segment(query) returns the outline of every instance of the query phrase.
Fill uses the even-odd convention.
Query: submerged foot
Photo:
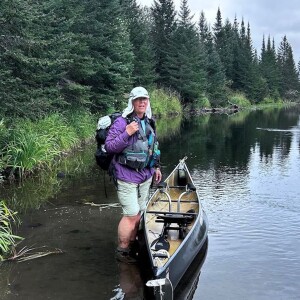
[[[132,255],[130,249],[128,248],[122,248],[118,247],[116,251],[116,258],[118,261],[123,262],[129,264],[136,264],[138,262],[136,258]]]

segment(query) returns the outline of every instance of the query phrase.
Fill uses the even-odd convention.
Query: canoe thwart
[[[151,211],[146,211],[146,213],[156,214],[163,215],[182,215],[184,216],[186,215],[195,216],[199,214],[195,212],[185,212],[187,213],[181,212],[170,212],[172,213],[165,211],[167,212],[159,211],[153,211],[149,210]]]
[[[164,252],[163,253],[161,252],[156,252],[158,253],[153,253],[152,255],[155,259],[156,257],[161,258],[168,258],[171,256]]]

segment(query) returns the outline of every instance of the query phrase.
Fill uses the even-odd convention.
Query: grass
[[[173,92],[161,89],[157,89],[150,92],[150,97],[152,112],[156,115],[154,116],[165,117],[172,115],[177,115],[182,114],[182,108],[178,95],[177,95]]]
[[[18,240],[22,240],[22,238],[13,234],[12,228],[12,224],[18,224],[19,221],[16,215],[16,213],[9,209],[3,200],[1,200],[0,203],[0,261],[3,261],[5,257],[11,253],[13,248],[15,247],[17,239]]]
[[[11,177],[16,175],[20,178],[23,178],[39,169],[50,167],[58,156],[64,153],[69,152],[79,145],[84,141],[93,137],[95,129],[95,119],[89,114],[81,110],[76,112],[70,112],[66,115],[56,113],[48,116],[36,122],[29,120],[20,120],[16,121],[12,128],[6,129],[7,142],[2,144],[0,155],[0,170],[9,169]]]
[[[229,97],[229,101],[230,103],[238,106],[239,107],[249,107],[251,106],[251,102],[246,98],[244,94],[240,93],[235,93]]]

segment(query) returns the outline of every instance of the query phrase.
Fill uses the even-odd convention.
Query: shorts
[[[143,213],[146,208],[147,201],[149,197],[149,191],[152,180],[152,177],[145,182],[138,185],[138,184],[126,182],[117,179],[118,185],[117,193],[119,201],[122,207],[123,212],[122,212],[124,216],[136,216],[139,212]]]

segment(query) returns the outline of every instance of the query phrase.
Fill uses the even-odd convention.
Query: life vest
[[[138,122],[139,130],[136,132],[137,138],[134,143],[129,145],[117,156],[117,160],[120,164],[125,165],[133,169],[142,169],[146,167],[153,167],[155,164],[154,158],[158,163],[159,157],[157,154],[158,150],[158,144],[154,130],[150,124],[149,118],[145,117],[143,121],[138,118],[134,118],[135,121]],[[142,123],[144,120],[144,129]],[[154,155],[155,149],[156,151],[156,155]]]

